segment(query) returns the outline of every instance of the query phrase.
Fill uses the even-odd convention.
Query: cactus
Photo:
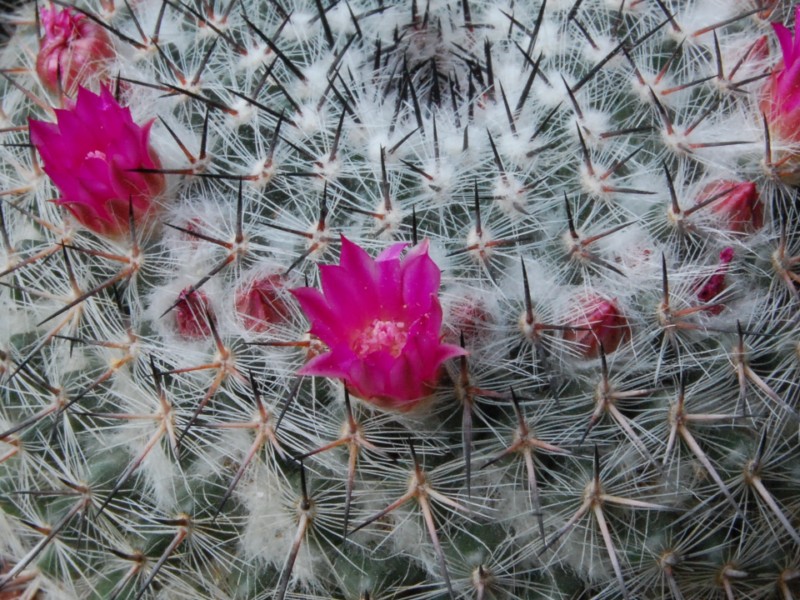
[[[10,36],[0,55],[0,508],[0,598],[326,599],[800,598],[800,242],[796,193],[800,130],[795,99],[800,61],[789,3],[764,0],[558,0],[521,2],[268,1],[90,0],[73,6],[26,3],[5,14]]]

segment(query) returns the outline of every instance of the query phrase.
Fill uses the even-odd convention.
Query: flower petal
[[[352,328],[361,327],[372,311],[370,306],[376,295],[375,285],[372,279],[367,280],[357,274],[354,276],[342,267],[328,265],[324,265],[319,268],[321,285],[327,303],[331,311],[339,316],[338,318],[346,321],[345,326]]]
[[[341,240],[340,267],[353,279],[359,282],[359,285],[374,285],[376,278],[376,271],[373,259],[367,254],[365,250],[352,242],[342,235]]]
[[[404,305],[404,299],[401,292],[402,286],[402,276],[403,268],[400,259],[387,259],[377,262],[378,273],[378,280],[377,287],[379,291],[375,296],[378,311],[381,319],[387,320],[406,321],[407,317]]]
[[[347,377],[352,361],[357,360],[353,354],[350,358],[342,355],[346,352],[338,351],[330,351],[322,354],[312,359],[299,370],[297,374],[304,375],[337,378],[342,378]]]
[[[311,325],[310,332],[318,337],[330,347],[337,345],[346,335],[346,331],[341,330],[339,318],[330,308],[325,298],[319,291],[312,288],[298,288],[290,291],[297,300]]]
[[[773,23],[772,26],[775,34],[779,41],[785,65],[791,63],[794,52],[792,33],[787,27],[779,23]]]
[[[438,303],[438,292],[441,275],[438,267],[427,254],[427,242],[420,246],[423,252],[416,248],[412,250],[403,262],[402,277],[402,295],[404,303],[413,319],[428,311],[433,303]]]
[[[405,242],[399,242],[382,251],[376,259],[376,263],[399,260],[402,252],[409,244]]]

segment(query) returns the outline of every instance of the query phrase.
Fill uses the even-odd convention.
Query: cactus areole
[[[331,600],[688,600],[800,598],[800,201],[800,14],[789,0],[42,0],[0,2],[0,139],[0,600]]]

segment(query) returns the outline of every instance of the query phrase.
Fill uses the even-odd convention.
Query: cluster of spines
[[[742,2],[725,17],[709,22],[706,3],[535,6],[531,12],[467,2],[440,6],[296,6],[193,6],[165,1],[150,10],[129,5],[81,9],[108,29],[118,50],[116,87],[144,117],[159,116],[155,143],[171,181],[161,233],[132,232],[131,239],[114,244],[73,228],[47,200],[53,195],[26,140],[26,117],[57,100],[39,88],[23,51],[6,48],[3,171],[4,310],[10,314],[0,349],[5,373],[2,448],[9,539],[2,582],[4,589],[121,597],[282,596],[294,587],[327,597],[571,597],[580,592],[605,597],[797,594],[797,502],[794,497],[798,384],[796,207],[791,192],[772,180],[772,141],[757,118],[758,83],[770,72],[757,29],[771,7]],[[331,260],[341,232],[376,250],[386,238],[431,239],[445,278],[448,336],[469,348],[470,357],[454,361],[427,418],[378,415],[348,403],[337,386],[292,375],[315,347],[284,290],[316,277],[314,262]],[[755,179],[767,218],[763,228],[736,232],[702,189],[734,173]],[[621,345],[586,357],[579,297],[598,294],[616,303],[632,333]],[[271,303],[287,304],[277,323],[261,332],[244,325],[236,295],[266,274],[280,288]],[[18,25],[32,53],[31,22]],[[785,555],[764,554],[764,546],[785,549]]]

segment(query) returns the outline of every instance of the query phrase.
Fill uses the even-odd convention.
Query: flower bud
[[[697,199],[697,204],[709,202],[708,209],[719,218],[730,232],[739,233],[751,232],[760,229],[763,225],[763,207],[755,183],[748,181],[717,180],[704,187]]]
[[[481,342],[496,324],[496,317],[486,299],[478,295],[467,292],[460,295],[451,302],[448,308],[448,316],[447,320],[450,325],[451,331],[446,338],[453,343],[460,343],[460,339],[463,335],[466,346],[469,347]]]
[[[178,301],[175,307],[175,327],[180,336],[187,339],[201,339],[207,337],[211,332],[209,320],[213,317],[208,299],[204,292],[188,288],[181,291]]]
[[[77,86],[86,84],[90,78],[102,78],[107,72],[108,64],[115,54],[108,34],[104,28],[71,8],[58,9],[54,8],[42,9],[40,13],[44,34],[40,41],[40,48],[36,63],[36,71],[44,87],[51,92],[62,90],[68,93],[73,92]]]
[[[564,339],[575,344],[577,352],[581,357],[589,359],[596,358],[600,355],[601,344],[605,354],[613,353],[630,334],[630,328],[627,320],[616,303],[598,296],[590,295],[579,298],[573,307],[573,315],[569,324],[572,328],[565,331]]]
[[[726,286],[725,281],[725,277],[734,255],[733,249],[729,247],[722,250],[719,257],[719,264],[714,274],[702,283],[697,290],[697,295],[698,299],[705,303],[711,302],[724,291]],[[713,304],[705,310],[714,315],[720,314],[725,307],[721,304]]]
[[[235,300],[236,309],[240,316],[245,327],[258,333],[266,332],[272,326],[285,320],[289,312],[283,293],[284,281],[281,275],[276,273],[250,281],[237,290]]]
[[[793,185],[800,185],[800,108],[800,36],[797,31],[800,26],[800,5],[795,12],[795,31],[794,36],[788,28],[779,23],[772,24],[775,34],[779,41],[782,53],[782,59],[773,69],[763,88],[760,106],[769,127],[770,134],[778,143],[789,147],[779,151],[771,158],[776,174],[786,183]]]

